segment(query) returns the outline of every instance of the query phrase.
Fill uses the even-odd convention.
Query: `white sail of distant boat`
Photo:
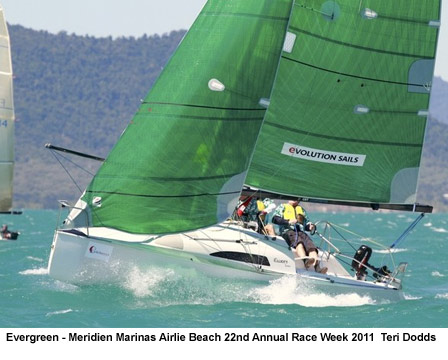
[[[10,47],[10,42],[8,30],[3,9],[0,4],[0,212],[10,212],[12,208],[13,192],[14,153],[14,124],[15,118],[14,114],[13,91],[13,76]]]
[[[294,200],[422,212],[430,212],[433,208],[416,203],[417,180],[423,144],[437,41],[441,2],[399,0],[378,2],[375,8],[367,8],[350,0],[329,1],[325,0],[209,0],[128,126],[75,206],[62,201],[61,206],[72,209],[60,229],[55,232],[49,263],[49,274],[58,279],[79,284],[124,280],[133,267],[175,266],[193,268],[203,273],[221,277],[236,277],[263,280],[289,275],[308,280],[327,293],[355,293],[381,299],[396,300],[402,297],[402,278],[407,264],[391,261],[378,267],[368,264],[375,241],[365,238],[351,245],[353,234],[343,237],[343,229],[324,221],[319,222],[315,240],[319,248],[319,262],[328,272],[308,268],[308,256],[297,256],[282,236],[269,236],[244,219],[232,215],[242,197]],[[423,214],[391,245],[382,247],[392,256],[392,250],[415,226]],[[342,237],[336,242],[332,234]]]

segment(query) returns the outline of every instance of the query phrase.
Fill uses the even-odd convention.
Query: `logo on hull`
[[[106,245],[97,243],[90,242],[87,249],[85,256],[89,258],[91,258],[108,262],[112,253],[114,247]]]

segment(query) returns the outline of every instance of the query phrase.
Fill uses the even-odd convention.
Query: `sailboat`
[[[243,196],[334,204],[416,212],[431,212],[433,207],[416,203],[417,181],[427,118],[440,18],[440,2],[400,0],[389,2],[306,0],[233,0],[223,1],[209,0],[133,118],[77,203],[61,202],[62,207],[70,210],[61,227],[55,231],[49,262],[49,275],[57,279],[75,284],[121,281],[134,266],[192,268],[211,276],[263,280],[292,276],[306,280],[328,293],[355,293],[392,301],[402,299],[402,279],[407,263],[393,264],[391,270],[383,273],[368,263],[372,251],[355,248],[348,259],[328,235],[335,226],[326,222],[318,223],[319,259],[328,270],[326,274],[308,271],[281,236],[263,235],[231,216]],[[363,269],[369,271],[373,279],[365,278]],[[391,245],[385,251],[393,254]]]
[[[3,9],[0,4],[0,214],[17,214],[17,211],[12,211],[13,185],[14,159],[14,124],[15,118],[14,114],[13,93],[13,76],[12,67],[9,35]],[[9,232],[8,239],[12,239],[17,240],[18,232]],[[0,235],[0,239],[7,239],[3,234],[3,231]]]

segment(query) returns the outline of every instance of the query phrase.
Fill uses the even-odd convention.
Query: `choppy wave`
[[[445,294],[438,294],[434,297],[437,299],[447,299],[448,301],[448,293],[443,293]]]
[[[405,301],[406,300],[419,300],[423,298],[421,297],[415,296],[408,294],[404,294]]]
[[[45,267],[46,268],[30,269],[18,272],[20,273],[18,274],[25,275],[47,275],[48,273],[48,269]]]
[[[31,256],[27,256],[27,259],[30,260],[35,261],[42,262],[45,261],[41,258],[39,258]]]
[[[398,253],[402,252],[406,252],[409,250],[405,248],[392,248],[394,249],[390,249],[374,250],[373,252],[381,254]]]
[[[444,277],[446,276],[438,271],[433,271],[431,274],[432,276],[437,277]]]
[[[433,232],[442,233],[448,233],[448,230],[444,228],[441,228],[431,227],[431,230],[435,231]]]
[[[67,310],[62,310],[58,311],[50,312],[46,314],[46,317],[50,317],[52,316],[64,314],[69,313],[74,311],[71,309],[65,309]]]

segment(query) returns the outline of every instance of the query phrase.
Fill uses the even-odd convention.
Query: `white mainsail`
[[[13,78],[9,35],[3,9],[0,4],[0,212],[10,212],[12,205],[13,183],[14,159],[14,122],[15,118],[14,114],[13,95]]]

